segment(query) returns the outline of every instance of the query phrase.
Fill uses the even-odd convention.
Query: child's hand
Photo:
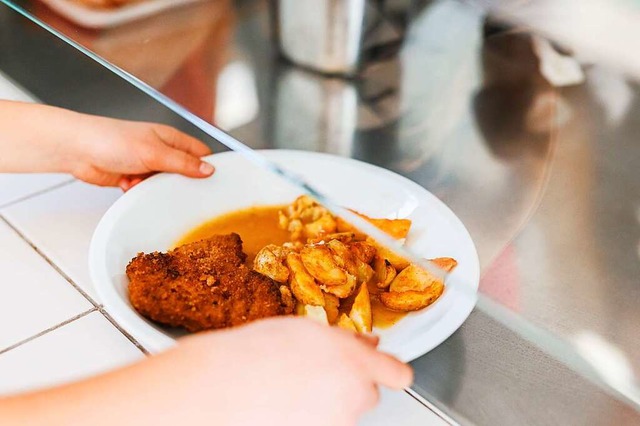
[[[125,121],[87,115],[49,106],[0,100],[0,128],[3,134],[0,143],[0,172],[60,172],[69,173],[86,182],[104,186],[118,186],[126,190],[155,172],[170,172],[198,178],[210,176],[214,171],[211,165],[201,161],[200,157],[211,153],[210,149],[203,143],[173,128],[158,124]]]
[[[181,371],[174,370],[175,381],[167,377],[162,381],[175,383],[181,377],[184,391],[177,396],[182,400],[194,399],[193,391],[201,388],[204,399],[199,402],[193,401],[194,408],[183,413],[174,412],[176,419],[196,412],[196,405],[205,405],[207,396],[216,402],[189,419],[186,424],[206,423],[206,418],[219,420],[218,424],[230,425],[331,426],[355,426],[362,415],[376,406],[379,398],[379,385],[399,390],[412,384],[413,374],[409,366],[388,355],[376,351],[377,339],[356,338],[352,333],[315,323],[308,319],[290,317],[262,320],[244,327],[206,334],[196,334],[182,341],[177,349],[183,359]],[[188,391],[184,385],[188,383],[192,388]]]
[[[412,372],[410,367],[390,356],[376,351],[375,342],[357,338],[345,331],[320,325],[306,319],[288,317],[263,320],[246,326],[222,331],[196,334],[181,340],[176,348],[125,369],[79,383],[24,396],[0,400],[0,424],[80,424],[90,417],[94,426],[118,424],[189,425],[212,424],[230,426],[257,425],[304,426],[355,426],[362,414],[377,405],[379,385],[401,390],[412,383]]]
[[[170,172],[196,178],[209,177],[214,171],[213,165],[202,161],[200,157],[210,154],[211,150],[203,143],[171,127],[158,124],[130,122],[92,116],[80,115],[78,122],[78,131],[75,136],[73,146],[74,153],[69,164],[69,172],[79,179],[89,183],[104,186],[117,186],[127,190],[148,176],[156,172]]]

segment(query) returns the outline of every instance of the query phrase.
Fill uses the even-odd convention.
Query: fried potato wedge
[[[412,223],[412,221],[408,219],[376,219],[352,210],[352,212],[356,214],[393,238],[398,239],[406,238],[410,230]],[[355,228],[355,227],[340,217],[336,218],[338,232],[353,232],[357,234],[364,235]]]
[[[340,301],[338,297],[332,294],[324,293],[325,304],[324,306],[329,324],[333,325],[337,322],[340,315],[339,310]]]
[[[397,274],[396,278],[390,283],[389,290],[392,292],[419,291],[423,291],[435,283],[441,281],[429,272],[415,264],[411,264]]]
[[[299,252],[304,246],[304,244],[298,241],[294,241],[296,242],[287,242],[283,243],[282,248],[285,250],[286,254],[287,254],[291,252]],[[285,256],[285,262],[286,260],[286,255]]]
[[[363,262],[359,257],[354,254],[350,247],[337,240],[330,240],[326,245],[333,253],[334,259],[339,266],[344,269],[350,274],[356,277],[358,283],[367,282],[371,279],[374,273],[373,269],[368,264]]]
[[[322,306],[306,305],[302,305],[299,311],[299,315],[303,316],[318,322],[325,325],[329,325],[328,317],[326,311]]]
[[[406,312],[420,310],[430,305],[438,299],[444,290],[444,284],[437,282],[424,291],[413,291],[413,290],[402,292],[387,292],[380,294],[380,300],[384,306],[395,311]]]
[[[308,238],[315,238],[326,234],[335,233],[337,229],[337,224],[333,215],[325,208],[319,204],[309,196],[304,195],[299,197],[292,203],[279,212],[279,225],[281,229],[288,230],[291,234],[292,241],[303,241]]]
[[[372,316],[371,303],[368,288],[366,283],[361,284],[350,311],[349,315],[359,333],[370,333],[372,330]]]
[[[355,276],[358,272],[356,261],[357,260],[353,254],[345,244],[337,240],[331,240],[326,243],[326,247],[327,247],[331,250],[334,260],[339,267],[345,270],[350,274]]]
[[[261,249],[256,256],[253,263],[253,267],[255,271],[270,278],[279,283],[287,283],[289,276],[289,270],[285,264],[286,256],[285,249],[276,245],[270,244]]]
[[[286,259],[290,272],[290,288],[297,300],[306,305],[324,306],[324,297],[321,289],[315,281],[315,280],[306,270],[298,253],[289,253]]]
[[[376,254],[376,248],[372,245],[366,242],[362,241],[357,241],[359,242],[354,242],[348,245],[349,248],[356,258],[365,263],[370,264],[373,260]]]
[[[386,289],[397,276],[397,271],[389,261],[379,256],[376,256],[373,263],[373,267],[375,272],[375,282],[377,287],[381,289]]]
[[[339,285],[344,285],[347,281],[347,276],[345,271],[338,266],[330,249],[325,245],[310,245],[304,247],[300,253],[302,262],[306,270],[320,283],[328,286]]]
[[[315,244],[332,240],[337,240],[343,243],[350,243],[356,240],[356,234],[352,232],[339,232],[335,233],[322,235],[316,238],[309,238],[307,241],[308,244]]]
[[[407,219],[375,219],[359,214],[361,216],[382,231],[394,238],[399,239],[406,238],[410,230],[412,224],[411,220]]]
[[[366,241],[375,246],[377,250],[377,255],[384,258],[389,261],[396,270],[400,271],[404,269],[412,263],[407,259],[397,254],[393,251],[377,243],[373,239],[369,239]]]
[[[416,291],[424,291],[436,282],[441,283],[441,280],[426,270],[415,264],[411,264],[399,273],[389,286],[389,290],[393,292]],[[448,272],[452,271],[457,265],[457,261],[452,258],[436,258],[429,261]]]
[[[374,275],[374,271],[372,267],[369,265],[363,262],[361,262],[358,266],[358,273],[357,278],[359,282],[363,283],[367,283],[372,279]]]
[[[448,257],[440,257],[442,258],[438,258],[430,259],[430,262],[434,263],[434,264],[447,272],[451,272],[457,265],[458,263],[455,259]]]
[[[355,333],[358,331],[353,321],[350,317],[343,313],[339,316],[337,323],[335,324],[340,328],[351,331]]]
[[[328,293],[333,295],[341,299],[351,296],[355,289],[357,285],[357,278],[353,275],[347,273],[347,281],[345,284],[337,286],[329,286],[321,285],[321,289]]]
[[[304,236],[308,238],[316,238],[323,235],[328,234],[335,233],[337,229],[337,225],[335,220],[332,215],[327,214],[312,222],[304,225]]]

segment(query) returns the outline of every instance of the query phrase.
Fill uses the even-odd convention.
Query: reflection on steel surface
[[[635,79],[640,79],[640,57],[634,53],[638,51],[640,36],[640,5],[625,1],[597,0],[584,1],[578,0],[538,0],[530,1],[508,0],[468,0],[469,3],[485,8],[493,14],[499,16],[505,21],[526,26],[563,44],[585,61],[605,64],[623,71]]]
[[[272,24],[280,52],[295,64],[326,74],[356,77],[368,61],[380,59],[381,55],[388,57],[392,52],[396,53],[403,41],[407,21],[412,8],[412,2],[408,0],[273,0]]]

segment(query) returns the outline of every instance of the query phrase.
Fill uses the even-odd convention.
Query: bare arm
[[[0,100],[0,172],[28,173],[33,172],[54,172],[69,173],[86,182],[104,186],[119,186],[126,189],[153,173],[163,171],[183,174],[192,177],[205,177],[213,174],[213,168],[207,163],[203,163],[199,158],[212,152],[203,143],[171,127],[157,124],[125,121],[87,115],[49,106]]]
[[[341,330],[320,325],[306,319],[282,318],[262,321],[235,329],[195,335],[183,340],[175,349],[115,372],[64,387],[0,400],[0,424],[41,425],[70,425],[90,423],[94,426],[151,424],[156,425],[206,425],[355,426],[361,414],[377,405],[379,385],[398,389],[411,385],[412,373],[408,366],[387,355],[377,352],[373,346]]]

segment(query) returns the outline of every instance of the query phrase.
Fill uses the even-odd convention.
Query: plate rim
[[[112,285],[100,285],[105,279],[110,282],[105,262],[100,262],[99,249],[107,247],[106,241],[110,229],[125,208],[145,193],[146,182],[156,182],[176,176],[168,173],[160,173],[137,186],[116,200],[103,215],[94,231],[90,242],[88,263],[91,280],[100,302],[107,312],[118,324],[147,350],[152,353],[159,353],[175,345],[175,339],[153,328],[138,316],[129,306],[118,306],[124,303]],[[473,252],[471,269],[473,276],[470,284],[476,294],[478,290],[480,277],[479,258],[475,244],[464,224],[448,206],[431,192],[417,183],[390,170],[352,158],[343,157],[327,153],[299,150],[267,149],[268,150],[255,150],[266,157],[320,157],[367,169],[386,176],[427,196],[440,210],[445,211],[450,219],[454,220],[470,243]],[[467,319],[475,307],[476,301],[468,298],[465,304],[459,301],[456,310],[449,307],[425,332],[434,343],[425,348],[418,345],[411,345],[403,350],[402,360],[407,362],[422,356],[441,344],[457,331]],[[231,150],[202,157],[206,161],[222,156],[242,156],[238,153]],[[445,321],[449,326],[445,327],[437,326]],[[135,329],[134,334],[128,329]]]

